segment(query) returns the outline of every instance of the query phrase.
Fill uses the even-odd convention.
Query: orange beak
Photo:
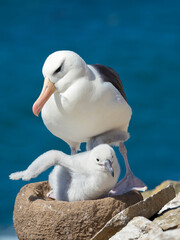
[[[33,108],[32,108],[34,115],[38,116],[44,105],[48,100],[53,93],[54,93],[56,89],[54,85],[54,83],[52,83],[46,76],[45,78],[43,88],[39,97],[33,105]]]

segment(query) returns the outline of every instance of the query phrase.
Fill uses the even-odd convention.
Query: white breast
[[[56,136],[66,141],[77,142],[86,142],[91,137],[113,129],[119,129],[124,131],[128,131],[127,130],[131,116],[131,108],[123,98],[119,92],[109,83],[103,83],[101,79],[97,79],[90,81],[86,78],[82,78],[77,81],[71,86],[65,92],[61,94],[57,93],[53,94],[44,106],[42,110],[42,116],[44,123],[49,130]]]

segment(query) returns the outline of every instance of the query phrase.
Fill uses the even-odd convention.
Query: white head
[[[39,97],[33,106],[33,113],[38,117],[39,113],[46,102],[55,91],[61,92],[65,90],[75,81],[86,73],[86,64],[82,58],[77,54],[75,52],[69,51],[57,51],[49,55],[44,64],[42,70],[44,78],[44,85],[41,93]]]
[[[103,144],[99,145],[91,150],[90,156],[91,162],[96,170],[98,171],[105,172],[118,179],[120,172],[120,167],[114,151],[112,147],[111,147],[107,144]]]

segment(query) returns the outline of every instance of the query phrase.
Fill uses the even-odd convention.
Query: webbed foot
[[[138,178],[131,172],[129,172],[121,181],[117,183],[113,189],[109,192],[109,196],[117,195],[121,195],[132,190],[143,191],[145,191],[147,188],[147,186]]]
[[[124,178],[119,182],[116,185],[109,193],[110,196],[115,195],[120,195],[129,191],[134,190],[141,191],[145,191],[147,188],[147,186],[138,178],[134,175],[130,168],[127,157],[127,151],[125,146],[124,143],[120,142],[119,147],[119,149],[124,159],[124,160],[126,167],[126,174]]]
[[[53,199],[55,199],[55,195],[52,189],[51,191],[46,194],[47,197]]]

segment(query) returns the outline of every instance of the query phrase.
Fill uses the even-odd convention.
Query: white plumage
[[[118,145],[125,161],[127,170],[125,179],[126,183],[122,185],[119,184],[114,193],[122,193],[132,189],[145,190],[146,186],[141,180],[135,177],[131,171],[129,166],[124,142],[129,138],[128,127],[132,112],[131,108],[128,104],[121,81],[117,73],[111,68],[99,64],[91,65],[87,65],[81,57],[72,51],[57,51],[49,56],[46,60],[43,67],[43,73],[45,80],[41,94],[33,106],[33,112],[37,117],[42,111],[42,118],[44,123],[51,133],[67,142],[71,148],[71,153],[75,154],[83,141],[87,143],[87,151],[104,142],[112,145]]]
[[[111,130],[115,129],[126,132],[128,127],[131,116],[131,109],[130,107],[117,89],[110,82],[104,82],[100,75],[94,67],[85,63],[76,53],[69,51],[58,51],[49,56],[45,62],[43,68],[43,75],[53,83],[55,87],[55,91],[44,105],[42,109],[42,119],[47,128],[56,136],[67,142],[71,147],[76,149],[80,144],[82,142],[88,142],[90,138]],[[34,112],[37,116],[38,112],[36,111],[39,101],[34,104]],[[56,73],[56,71],[61,65],[61,71]]]
[[[114,150],[110,146],[106,144],[102,144],[94,148],[93,150],[78,154],[69,156],[60,151],[52,150],[45,153],[40,156],[24,171],[13,173],[10,175],[10,179],[15,180],[21,179],[25,180],[29,180],[36,177],[41,173],[50,167],[56,165],[52,172],[50,173],[49,178],[49,182],[52,189],[53,195],[55,199],[65,201],[74,201],[91,199],[95,199],[106,196],[110,190],[114,187],[117,182],[120,172],[120,167],[117,160]]]

